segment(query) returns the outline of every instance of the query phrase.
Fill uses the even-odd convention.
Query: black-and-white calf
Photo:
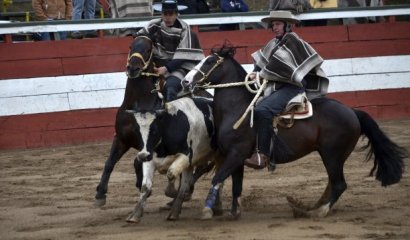
[[[133,222],[139,222],[143,213],[143,209],[147,199],[151,193],[154,173],[157,169],[162,175],[166,173],[169,180],[169,188],[173,188],[175,180],[182,174],[181,183],[177,196],[174,201],[167,219],[172,220],[178,219],[184,198],[193,183],[193,171],[194,167],[212,161],[219,162],[220,160],[212,141],[214,134],[214,130],[212,110],[212,100],[200,97],[183,98],[167,103],[164,110],[152,112],[133,112],[135,118],[138,126],[136,130],[140,134],[143,141],[143,149],[138,153],[137,158],[143,162],[143,180],[140,197],[139,201],[126,221]]]

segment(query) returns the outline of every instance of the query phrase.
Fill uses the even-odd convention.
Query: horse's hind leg
[[[347,185],[344,177],[343,168],[344,163],[351,151],[339,154],[335,151],[330,151],[325,153],[321,153],[322,158],[326,169],[328,174],[328,183],[326,188],[320,199],[318,201],[314,206],[310,208],[304,205],[299,201],[289,197],[288,198],[289,203],[293,209],[294,215],[296,217],[323,217],[327,216],[333,206],[342,194],[346,189]]]
[[[111,147],[110,154],[107,160],[106,160],[102,175],[99,183],[96,190],[97,190],[95,205],[99,207],[104,206],[106,202],[106,195],[108,188],[108,184],[110,177],[111,174],[115,166],[115,165],[123,155],[125,152],[129,150],[129,146],[126,146],[120,142],[116,136],[115,136]]]
[[[233,219],[238,219],[241,215],[241,205],[240,198],[242,191],[243,180],[244,170],[244,165],[242,165],[237,168],[232,174],[232,197],[233,195],[230,216]]]

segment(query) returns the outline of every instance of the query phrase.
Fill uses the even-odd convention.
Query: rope
[[[263,82],[261,86],[258,90],[254,98],[248,107],[245,112],[238,121],[234,124],[233,129],[235,129],[236,130],[242,123],[249,112],[250,111],[252,111],[253,112],[254,106],[257,100],[265,88],[267,84],[267,80],[265,79],[263,79]],[[253,125],[253,121],[251,118],[251,125]],[[253,115],[253,113],[251,114]]]
[[[160,75],[156,73],[144,72],[142,72],[141,75],[145,76],[149,76],[147,77],[152,76],[159,77]]]
[[[253,81],[238,82],[232,83],[220,84],[214,85],[210,85],[210,83],[205,84],[207,85],[197,86],[199,88],[209,89],[218,88],[234,87],[237,86],[241,86],[249,84],[253,84],[257,83],[257,80],[251,80]],[[250,91],[253,93],[255,93],[258,91],[252,90]],[[256,91],[254,92],[251,91]]]
[[[262,93],[264,89],[265,89],[267,84],[267,80],[263,78],[263,82],[261,85],[260,82],[259,71],[258,73],[257,71],[255,80],[249,81],[250,77],[249,77],[251,73],[247,74],[245,78],[244,82],[239,82],[223,84],[211,85],[211,83],[207,83],[206,85],[198,86],[196,87],[205,88],[203,89],[223,88],[230,87],[241,86],[245,85],[248,91],[254,94],[256,94],[254,98],[248,107],[245,112],[238,121],[234,124],[233,128],[236,129],[240,126],[245,118],[249,112],[249,111],[253,111],[251,113],[250,125],[252,128],[253,124],[253,112],[254,106],[257,100]],[[249,85],[251,85],[252,83],[257,90],[255,90],[251,89]]]

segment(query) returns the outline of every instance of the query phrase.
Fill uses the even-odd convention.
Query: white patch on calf
[[[142,139],[143,143],[143,147],[140,152],[141,153],[148,153],[147,148],[147,142],[149,134],[151,124],[155,119],[156,118],[155,114],[147,112],[148,113],[144,113],[136,112],[138,113],[134,113],[134,118],[135,116],[136,121],[140,128],[140,132]]]

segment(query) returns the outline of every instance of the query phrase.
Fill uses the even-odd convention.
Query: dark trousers
[[[298,87],[290,84],[284,84],[281,88],[274,92],[270,95],[266,97],[260,102],[256,105],[254,114],[255,118],[255,129],[257,133],[257,147],[258,151],[270,157],[270,148],[271,140],[273,132],[272,125],[272,121],[273,117],[279,115],[285,108],[288,102],[294,97],[301,92],[303,92],[303,88]]]
[[[165,102],[169,102],[174,100],[177,99],[177,95],[182,89],[181,80],[178,78],[174,76],[169,76],[166,80],[164,87],[163,93]]]

